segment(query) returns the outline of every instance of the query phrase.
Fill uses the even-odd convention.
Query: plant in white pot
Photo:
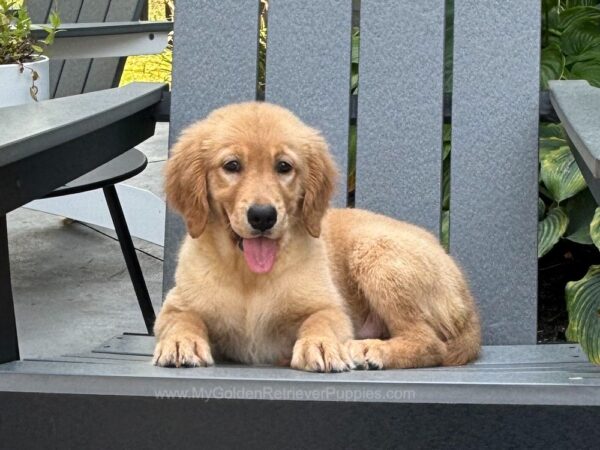
[[[48,33],[45,39],[37,40],[31,36],[32,24],[26,6],[19,7],[17,2],[10,0],[0,0],[0,107],[10,106],[49,98],[49,59],[43,55],[45,48],[53,42],[55,34],[60,23],[60,18],[55,10],[49,16],[50,25],[46,26],[39,26]]]

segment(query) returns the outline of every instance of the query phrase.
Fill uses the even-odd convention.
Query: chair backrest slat
[[[53,0],[37,0],[27,2],[27,7],[29,14],[32,19],[33,23],[46,23],[47,19],[53,3]]]
[[[359,84],[356,206],[375,211],[423,226],[438,235],[440,226],[443,88],[444,31],[444,2],[437,0],[385,0],[378,2],[363,2],[361,8],[360,27],[361,31]]]
[[[483,317],[484,342],[492,344],[519,344],[536,343],[537,283],[537,135],[539,111],[539,69],[540,3],[535,1],[509,0],[482,2],[478,0],[455,0],[454,51],[451,182],[450,250],[466,270]]]
[[[76,23],[78,18],[82,3],[82,0],[62,0],[60,3],[60,15],[62,23]],[[65,62],[64,60],[52,59],[50,61],[50,96],[54,98],[58,84]],[[44,12],[42,8],[32,8],[32,5],[28,5],[33,23],[47,23],[50,5]],[[30,3],[37,3],[35,2],[27,2]]]
[[[321,130],[335,156],[340,173],[339,182],[334,203],[338,206],[346,206],[347,196],[347,165],[349,114],[349,98],[352,6],[350,2],[343,0],[324,0],[317,2],[271,2],[268,15],[269,19],[266,82],[266,99],[286,107],[293,111],[306,123]]]
[[[98,58],[92,60],[87,77],[83,92],[91,92],[103,89],[107,89],[118,85],[120,77],[126,58]],[[110,2],[104,21],[108,22],[131,21],[139,20],[144,5],[144,1],[120,1],[114,0]]]
[[[79,59],[75,60],[65,60],[54,96],[59,97],[67,96],[82,93],[86,82],[91,62],[91,59]],[[104,22],[107,10],[111,0],[101,0],[89,1],[83,1],[80,12],[77,19],[77,23]]]
[[[217,5],[211,0],[178,0],[174,35],[175,39],[170,139],[172,143],[184,127],[205,116],[213,109],[234,102],[254,100],[256,96],[258,6],[256,0],[221,0]],[[179,217],[169,212],[167,219],[165,238],[164,291],[168,290],[172,285],[177,251],[184,232],[184,227]]]
[[[52,97],[60,97],[114,87],[118,84],[125,58],[101,58],[97,59],[62,60],[54,59],[50,60],[50,92]],[[139,20],[145,0],[62,0],[56,4],[63,23],[110,22],[117,22]],[[53,1],[40,1],[28,2],[28,8],[34,23],[43,23],[47,22],[49,12],[53,6]]]

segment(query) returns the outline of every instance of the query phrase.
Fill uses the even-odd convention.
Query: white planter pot
[[[49,59],[42,55],[38,61],[30,62],[24,64],[25,68],[21,74],[18,64],[0,64],[0,107],[10,106],[35,102],[30,94],[30,89],[33,81],[32,76],[32,70],[35,70],[40,77],[34,82],[38,89],[37,96],[38,101],[49,99]]]

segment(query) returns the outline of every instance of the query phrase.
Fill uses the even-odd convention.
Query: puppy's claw
[[[380,370],[383,368],[380,364],[371,362],[372,361],[368,361],[368,370]]]
[[[291,364],[291,368],[313,372],[336,373],[350,370],[353,365],[347,350],[344,346],[332,339],[322,338],[303,338],[298,340],[294,346]]]
[[[346,343],[346,346],[353,361],[357,369],[364,370],[381,370],[384,368],[383,355],[381,347],[382,341],[377,339],[366,339],[364,340],[351,340]]]
[[[157,366],[168,367],[201,367],[210,366],[214,364],[209,345],[204,339],[194,336],[167,336],[159,341],[156,346],[152,363]]]

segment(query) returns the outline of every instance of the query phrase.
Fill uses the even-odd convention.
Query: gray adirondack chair
[[[91,35],[77,40],[78,45],[73,45],[70,37],[63,39],[64,31],[60,32],[57,41],[49,49],[51,58],[50,65],[51,97],[56,98],[101,90],[118,86],[126,58],[121,56],[104,57],[97,51],[110,45],[112,54],[119,54],[119,41],[115,39],[116,35],[128,32],[126,25],[141,18],[147,4],[147,0],[65,0],[57,3],[53,0],[32,0],[27,3],[33,23],[45,23],[52,8],[58,6],[64,28],[69,26],[67,36],[77,35],[75,26],[95,23],[97,28]],[[46,198],[29,203],[25,207],[66,217],[111,229],[115,228],[101,190],[77,189],[83,185],[100,184],[100,180],[108,173],[120,176],[121,180],[133,175],[123,176],[129,167],[132,173],[139,169],[140,163],[145,157],[136,148],[113,161],[107,166],[69,184]],[[120,183],[115,187],[125,212],[131,235],[163,246],[165,203],[151,192]],[[165,32],[164,28],[147,29],[155,44],[142,34],[136,42],[140,53],[146,54],[162,51],[165,45],[164,35],[159,35],[159,30]],[[68,197],[56,196],[63,191],[76,192]],[[136,47],[130,50],[130,40],[127,54],[135,54]],[[89,59],[90,50],[99,57]],[[108,25],[100,31],[99,23]]]
[[[75,60],[52,59],[50,64],[51,68],[51,97],[62,97],[116,87],[119,81],[126,58],[79,59]],[[145,2],[138,0],[61,0],[57,3],[53,0],[28,0],[27,5],[33,23],[46,23],[50,12],[54,6],[58,7],[62,22],[66,24],[136,21],[140,19]]]
[[[39,361],[16,361],[0,365],[0,398],[5,409],[20,414],[3,417],[3,426],[12,427],[16,442],[27,435],[31,442],[45,442],[48,430],[71,430],[55,438],[59,442],[75,436],[103,447],[125,442],[148,447],[177,443],[178,447],[279,446],[318,447],[498,447],[556,447],[560,442],[583,448],[596,445],[600,400],[600,369],[589,364],[577,345],[535,345],[537,296],[537,133],[539,114],[539,58],[540,6],[538,1],[507,0],[456,0],[454,14],[451,212],[450,251],[466,270],[482,314],[485,346],[479,361],[465,367],[353,372],[333,375],[304,373],[282,368],[219,365],[213,368],[178,370],[150,366],[153,338],[123,335],[110,340],[89,354]],[[436,233],[440,232],[443,104],[444,0],[364,0],[360,6],[360,87],[357,116],[358,140],[356,205],[417,223]],[[322,130],[344,174],[348,147],[351,23],[357,13],[348,1],[326,0],[315,2],[274,0],[270,3],[265,99],[293,109],[304,121]],[[177,1],[170,141],[186,126],[220,105],[257,97],[257,0]],[[598,186],[600,150],[598,126],[600,91],[585,84],[564,82],[552,85],[553,101],[579,151],[588,176]],[[161,100],[157,87],[134,86],[105,94],[113,111],[124,111],[118,120],[138,120],[141,139],[153,119],[139,114]],[[171,286],[177,248],[184,231],[179,217],[167,215],[164,288]],[[341,180],[335,205],[345,206],[346,181]],[[72,131],[61,139],[85,139],[89,131]],[[41,408],[54,417],[51,426],[37,412]],[[88,94],[77,100],[80,107],[97,99]],[[0,199],[1,211],[8,210],[17,202]],[[103,107],[93,113],[106,118]],[[577,102],[586,99],[581,112]]]
[[[116,231],[144,320],[147,330],[151,334],[155,315],[142,272],[131,239],[131,235],[162,244],[165,203],[153,193],[121,183],[142,171],[147,166],[147,159],[143,153],[134,148],[97,169],[61,186],[42,198],[29,203],[24,207],[71,218],[94,225],[99,225]],[[69,48],[64,58],[50,58],[50,91],[52,99],[118,87],[126,58],[122,57],[100,58],[81,58],[76,50]],[[139,20],[146,4],[145,0],[62,0],[58,6],[62,21],[70,26],[77,24],[112,22],[127,22]],[[51,10],[57,6],[55,0],[38,0],[27,3],[33,23],[46,23]],[[56,46],[61,46],[63,40],[59,34]]]

